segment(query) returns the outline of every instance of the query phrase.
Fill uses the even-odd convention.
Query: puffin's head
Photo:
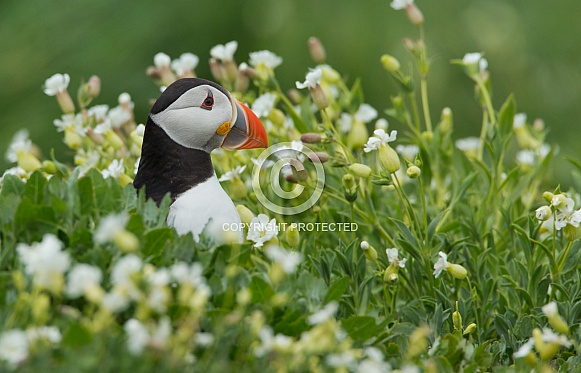
[[[220,146],[227,149],[245,149],[267,147],[268,141],[264,127],[256,115],[246,106],[234,98],[227,90],[213,82],[197,78],[186,78],[178,80],[167,87],[153,106],[150,113],[151,120],[165,131],[172,140],[181,145],[188,148],[203,150],[209,153]]]

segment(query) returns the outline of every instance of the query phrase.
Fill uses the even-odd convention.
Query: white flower
[[[130,94],[126,92],[122,92],[118,97],[118,101],[119,105],[128,105],[132,106],[133,105]]]
[[[0,336],[0,359],[6,362],[11,366],[15,366],[27,359],[29,350],[28,340],[25,332],[15,329],[3,332]]]
[[[194,340],[195,344],[202,347],[206,347],[210,345],[214,342],[214,336],[210,333],[203,332],[199,332],[194,336]]]
[[[317,85],[319,85],[322,77],[322,70],[319,68],[315,69],[310,69],[309,73],[307,73],[305,81],[303,83],[296,81],[295,85],[297,89],[312,88],[316,88]]]
[[[259,117],[267,117],[270,113],[274,107],[275,102],[277,95],[268,91],[267,93],[263,94],[256,99],[252,104],[252,109],[255,114]]]
[[[242,165],[244,166],[238,166],[231,170],[223,174],[219,179],[220,182],[225,181],[229,181],[239,176],[246,169],[246,165]]]
[[[177,59],[172,62],[171,66],[172,68],[178,76],[182,76],[189,71],[193,71],[197,67],[199,63],[199,59],[197,55],[190,53],[184,53]]]
[[[133,134],[137,136],[142,137],[144,136],[145,129],[145,125],[141,124],[137,125],[137,126],[133,132]]]
[[[448,268],[449,264],[447,261],[447,256],[444,252],[440,251],[439,254],[440,258],[438,260],[434,265],[434,270],[433,275],[437,278],[441,275],[442,271],[446,270]]]
[[[259,214],[258,216],[253,218],[250,223],[248,232],[247,239],[255,242],[254,247],[262,247],[264,243],[270,240],[278,234],[278,226],[274,218],[269,221],[268,215],[263,214]]]
[[[364,152],[367,153],[372,152],[370,151],[378,150],[381,144],[381,140],[379,138],[375,137],[371,137],[367,140],[369,141],[364,145]]]
[[[462,62],[466,65],[478,64],[479,70],[481,72],[485,71],[488,67],[488,63],[486,59],[484,58],[483,57],[481,53],[468,53],[463,57]]]
[[[518,351],[513,354],[514,358],[520,358],[525,357],[531,352],[532,348],[534,345],[534,339],[530,338],[527,342],[522,345],[521,346]]]
[[[121,106],[117,106],[109,111],[108,116],[112,128],[117,129],[121,127],[124,123],[128,122],[131,118],[131,114]]]
[[[53,123],[57,129],[58,132],[63,132],[67,127],[71,127],[75,126],[76,119],[76,115],[74,114],[65,114],[61,116],[61,119],[54,119]]]
[[[380,139],[381,140],[381,144],[387,144],[387,143],[395,141],[397,137],[397,132],[396,130],[390,131],[392,132],[388,135],[383,129],[376,129],[378,130],[374,130],[374,135]]]
[[[25,129],[21,129],[14,135],[6,153],[6,159],[10,162],[18,162],[18,153],[26,153],[30,152],[32,146],[32,142],[29,138],[29,132]]]
[[[462,151],[465,152],[475,152],[479,149],[481,142],[480,138],[476,137],[468,137],[466,138],[460,139],[455,142],[456,147]]]
[[[285,273],[290,274],[294,273],[296,269],[302,260],[302,254],[294,251],[288,251],[278,246],[268,246],[265,252],[267,257],[268,257],[276,263],[280,265]]]
[[[255,348],[254,353],[257,357],[262,357],[267,353],[273,350],[278,351],[285,351],[291,346],[292,342],[292,338],[285,335],[281,334],[274,335],[272,330],[269,326],[265,326],[258,332],[261,344]]]
[[[129,351],[133,354],[137,355],[141,353],[148,343],[149,338],[149,334],[145,326],[141,322],[136,319],[132,318],[127,321],[124,325],[124,329],[126,333],[128,338],[127,342]]]
[[[49,96],[53,96],[60,92],[64,92],[68,87],[70,80],[69,74],[55,74],[49,78],[45,81],[44,88],[44,93]]]
[[[211,56],[224,62],[228,61],[232,61],[235,53],[237,49],[238,45],[237,41],[231,41],[223,45],[217,45],[213,47],[210,51]]]
[[[393,130],[389,135],[382,129],[376,129],[374,132],[374,136],[369,138],[367,142],[364,147],[364,152],[368,153],[375,150],[378,150],[381,145],[387,144],[396,140],[397,136],[397,131]]]
[[[380,118],[376,121],[375,125],[375,129],[380,129],[387,130],[389,126],[389,125],[388,121],[384,118]]]
[[[542,333],[542,339],[544,342],[551,343],[556,343],[567,348],[571,347],[572,343],[565,335],[561,335],[556,333],[550,329],[546,328],[543,328]]]
[[[108,178],[110,177],[115,178],[119,177],[120,174],[124,173],[124,167],[123,162],[118,160],[119,159],[114,159],[109,165],[108,167],[101,172],[104,178]]]
[[[88,109],[88,114],[89,116],[93,116],[95,119],[96,123],[100,123],[104,121],[106,119],[109,108],[108,105],[97,105]]]
[[[308,324],[313,325],[319,324],[333,317],[338,309],[338,303],[334,301],[327,303],[324,308],[308,317],[307,322]]]
[[[365,123],[367,123],[375,119],[378,115],[377,110],[374,109],[371,105],[367,104],[362,104],[354,115],[354,118],[359,121]]]
[[[203,275],[203,268],[200,263],[193,263],[189,265],[183,262],[180,262],[173,265],[170,269],[170,273],[172,278],[180,284],[188,284],[197,287],[201,285],[205,285],[206,281]]]
[[[398,10],[405,9],[406,6],[409,5],[413,4],[414,0],[393,0],[390,5],[393,9]]]
[[[70,257],[68,253],[62,251],[63,245],[61,241],[55,236],[51,234],[45,234],[41,243],[34,243],[30,246],[22,243],[17,245],[16,249],[19,255],[20,259],[25,265],[25,272],[33,277],[35,284],[45,287],[52,288],[59,285],[60,279],[65,271],[69,268],[70,262]]]
[[[66,290],[67,294],[72,297],[78,297],[84,294],[89,289],[95,286],[99,286],[102,280],[102,272],[100,268],[86,264],[76,264],[68,274],[67,290]]]
[[[542,206],[537,209],[536,208],[535,214],[536,218],[541,221],[545,221],[550,217],[552,213],[550,207],[546,206]]]
[[[116,262],[113,267],[111,271],[111,283],[114,285],[122,285],[131,284],[132,282],[131,276],[135,273],[137,273],[142,270],[143,265],[142,260],[134,254],[128,254],[123,257]]]
[[[169,67],[171,63],[171,59],[167,54],[160,52],[161,53],[157,53],[154,57],[154,64],[156,68],[160,69]]]
[[[407,160],[409,161],[413,161],[416,157],[419,151],[419,147],[416,145],[411,144],[413,145],[397,145],[395,150]]]
[[[347,113],[341,113],[341,115],[339,121],[339,127],[342,132],[345,133],[349,132],[351,130],[353,123],[353,116]]]
[[[156,328],[154,329],[149,338],[148,344],[153,347],[158,349],[162,349],[166,347],[167,343],[172,331],[171,322],[168,316],[164,316],[164,317],[160,319]]]
[[[36,327],[28,329],[25,332],[29,342],[33,343],[37,340],[42,339],[47,340],[55,344],[60,343],[62,339],[62,336],[58,328],[53,326],[39,326],[41,327]]]
[[[516,162],[522,165],[533,166],[535,163],[535,154],[533,151],[529,150],[520,150],[516,156]]]
[[[395,248],[388,249],[390,248],[386,249],[386,252],[388,259],[389,262],[394,264],[396,267],[405,268],[405,265],[407,261],[407,257],[400,260],[398,257],[398,250],[399,249]]]
[[[105,119],[104,121],[100,123],[95,127],[94,132],[98,134],[103,135],[105,134],[112,129],[111,122],[109,119]]]
[[[367,250],[370,248],[370,244],[367,241],[363,240],[365,241],[361,241],[360,246],[361,249],[363,250]]]
[[[525,113],[519,113],[514,115],[513,124],[513,128],[516,129],[524,127],[525,126],[527,117]]]
[[[348,367],[355,362],[354,351],[348,350],[341,353],[336,353],[330,354],[326,356],[326,364],[332,367]]]
[[[127,309],[129,305],[129,298],[116,289],[113,291],[105,294],[101,302],[102,307],[110,312],[115,313],[121,312]]]
[[[542,307],[542,310],[545,315],[549,318],[553,317],[558,314],[558,308],[556,302],[552,301],[554,302],[551,302]]]
[[[115,236],[119,232],[124,229],[129,219],[128,213],[124,211],[118,214],[111,214],[102,219],[101,220],[95,233],[94,238],[97,243],[102,244],[111,241]]]
[[[250,59],[249,60],[250,65],[254,67],[263,66],[270,69],[273,69],[279,66],[283,61],[283,59],[275,54],[267,50],[263,50],[261,51],[253,52],[249,54]]]

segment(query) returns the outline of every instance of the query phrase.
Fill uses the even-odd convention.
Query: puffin
[[[243,239],[240,217],[234,204],[219,182],[211,161],[211,152],[219,147],[231,150],[267,148],[268,140],[264,126],[251,109],[233,97],[231,93],[214,82],[198,78],[182,78],[167,87],[152,106],[145,126],[141,157],[133,185],[138,190],[145,188],[146,198],[151,199],[159,205],[166,194],[170,195],[172,201],[167,218],[167,224],[175,229],[179,235],[192,233],[195,241],[199,243],[201,235],[216,244],[231,243],[242,243]]]

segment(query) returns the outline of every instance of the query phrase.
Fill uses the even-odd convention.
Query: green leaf
[[[92,335],[90,331],[84,326],[78,323],[74,323],[69,325],[67,329],[65,330],[62,342],[64,345],[69,346],[75,348],[86,345],[92,342]]]
[[[271,299],[274,294],[272,287],[261,277],[254,275],[251,279],[249,285],[249,289],[251,293],[253,303],[262,303],[267,302]]]
[[[520,339],[528,338],[532,335],[532,331],[534,327],[534,322],[531,316],[527,315],[522,315],[517,321],[513,329],[513,334]]]
[[[351,338],[358,340],[363,342],[376,335],[379,331],[377,327],[375,322],[375,318],[368,316],[359,316],[355,315],[357,316],[352,316],[346,319],[341,322],[344,330],[348,333]]]
[[[27,182],[24,187],[24,195],[28,197],[34,205],[39,205],[44,203],[44,188],[47,181],[39,171],[35,171],[31,176]]]
[[[166,227],[167,228],[160,228],[154,229],[148,232],[144,235],[143,242],[143,254],[147,256],[152,256],[156,257],[161,255],[164,249],[167,245],[167,242],[170,241],[173,235],[171,229]]]
[[[4,195],[11,195],[9,194],[21,195],[24,188],[25,183],[17,176],[8,174],[8,175],[3,176],[2,183],[1,194]]]
[[[516,110],[516,106],[513,93],[509,95],[509,96],[503,104],[500,110],[498,123],[500,138],[505,139],[512,129],[515,114]]]

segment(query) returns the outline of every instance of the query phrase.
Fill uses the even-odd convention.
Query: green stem
[[[427,85],[427,76],[422,76],[420,85],[422,104],[424,117],[425,119],[426,128],[428,132],[432,132],[432,126],[430,113],[429,108],[428,96]]]

